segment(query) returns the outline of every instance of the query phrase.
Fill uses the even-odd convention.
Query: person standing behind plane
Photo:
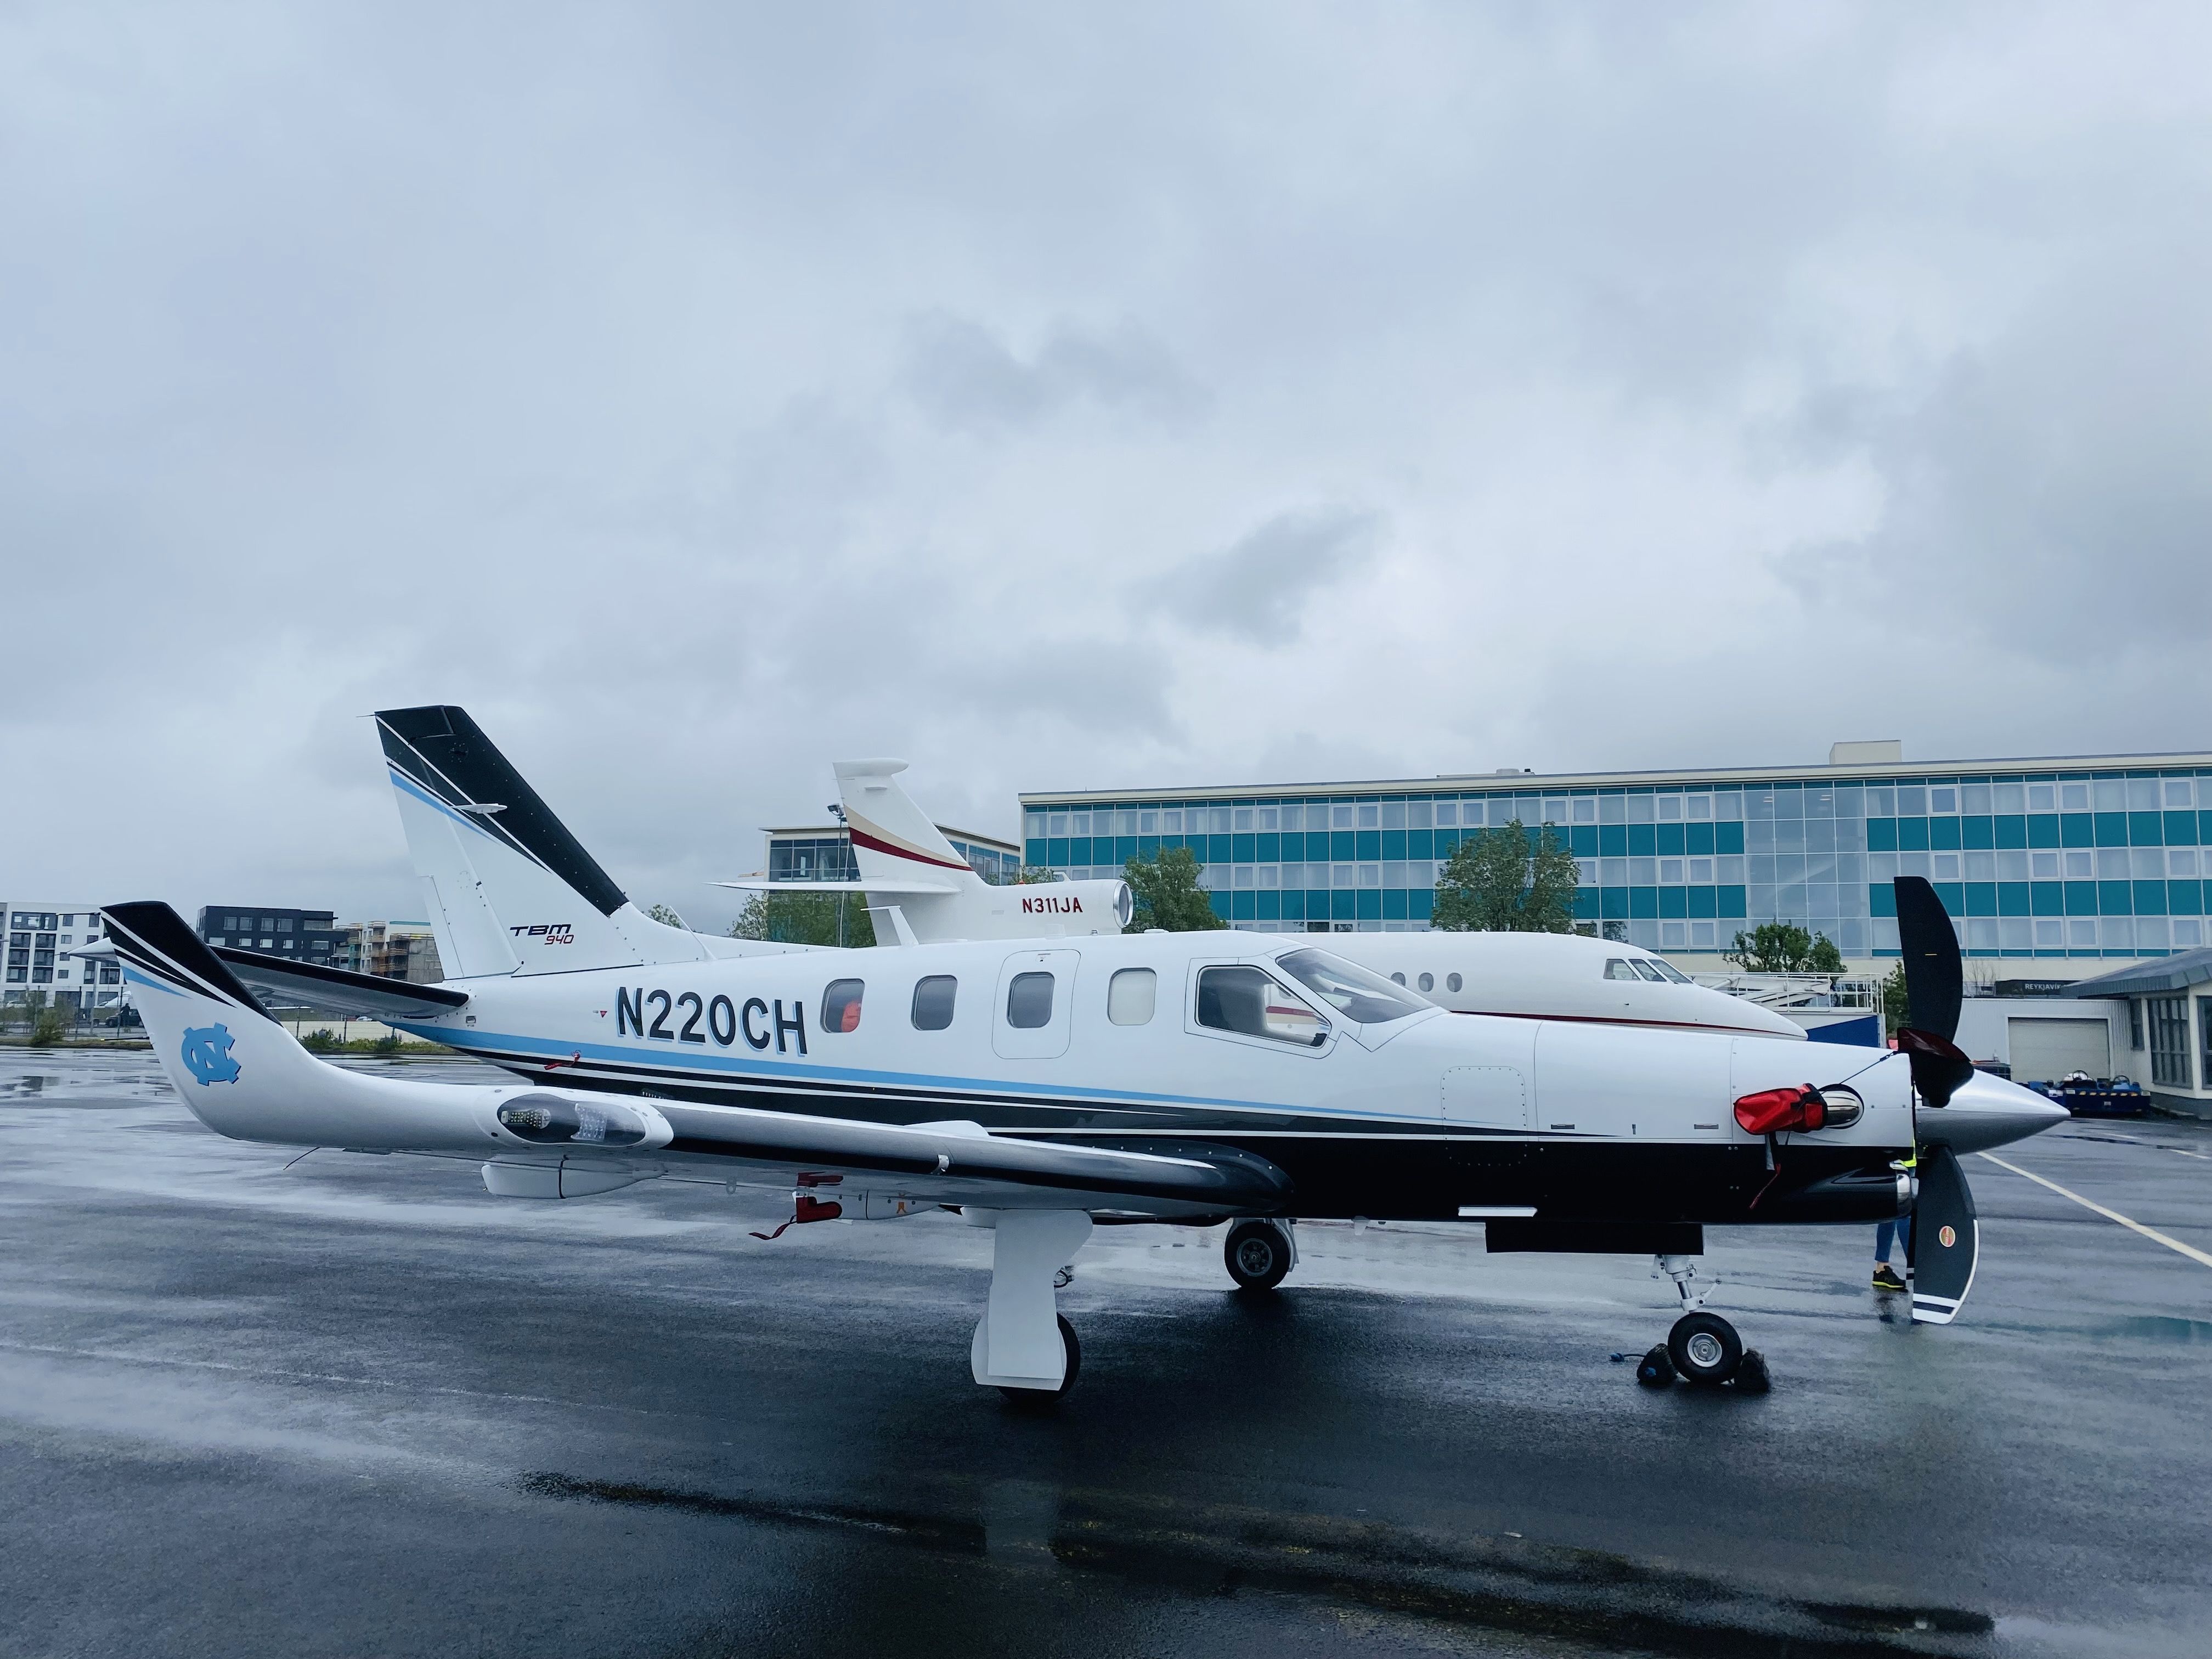
[[[1875,1264],[1872,1277],[1873,1288],[1884,1291],[1905,1291],[1908,1287],[1906,1282],[1893,1268],[1891,1262],[1891,1249],[1893,1236],[1897,1245],[1909,1254],[1911,1221],[1910,1215],[1904,1215],[1893,1221],[1886,1220],[1878,1224],[1875,1250]]]

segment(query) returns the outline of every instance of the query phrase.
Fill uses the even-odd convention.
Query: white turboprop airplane
[[[1806,1030],[1778,1012],[1693,982],[1658,954],[1627,944],[1565,934],[1440,932],[1314,935],[1334,955],[1387,975],[1450,1012],[1723,1031],[1802,1041]],[[988,884],[969,867],[896,780],[906,762],[882,758],[833,764],[860,879],[840,883],[785,882],[749,877],[716,884],[744,890],[866,892],[880,942],[903,944],[1115,933],[1127,926],[1133,908],[1128,887],[1120,879],[998,886]]]
[[[1294,1265],[1297,1217],[1482,1221],[1491,1250],[1653,1254],[1678,1285],[1686,1310],[1638,1376],[1765,1386],[1765,1366],[1704,1303],[1712,1284],[1695,1273],[1705,1225],[1867,1221],[1914,1212],[1914,1319],[1948,1323],[1971,1285],[1978,1234],[1955,1152],[2022,1139],[2067,1116],[2040,1095],[1975,1072],[1949,1042],[1960,994],[1956,937],[1926,883],[1898,884],[1917,1028],[1900,1034],[1901,1053],[1583,1022],[1451,1015],[1308,942],[1224,931],[938,945],[641,959],[638,931],[577,920],[620,915],[626,900],[458,710],[385,716],[388,754],[450,827],[462,876],[520,859],[546,873],[565,921],[489,919],[533,957],[437,986],[411,986],[208,947],[163,903],[108,906],[108,931],[158,1056],[191,1110],[211,1128],[247,1140],[467,1158],[499,1195],[570,1200],[658,1179],[789,1188],[796,1221],[898,1218],[942,1207],[994,1232],[992,1285],[969,1347],[973,1378],[1025,1399],[1066,1393],[1081,1356],[1053,1292],[1095,1222],[1231,1223],[1225,1255],[1240,1285],[1272,1289]],[[515,1073],[516,1084],[435,1084],[361,1074],[317,1060],[264,1014],[246,980],[355,1006]],[[500,835],[469,810],[499,803]]]

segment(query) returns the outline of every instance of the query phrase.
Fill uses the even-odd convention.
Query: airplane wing
[[[742,878],[710,884],[720,887],[746,890],[819,894],[858,893],[894,896],[950,894],[959,890],[952,885],[912,880],[872,881],[775,880],[764,878]]]
[[[283,1002],[301,1005],[345,1016],[377,1019],[419,1018],[446,1013],[467,1003],[467,994],[442,986],[416,984],[228,947],[214,947],[214,951],[246,984]]]
[[[1267,1209],[1289,1191],[1289,1177],[1263,1159],[1219,1147],[1136,1151],[993,1135],[971,1121],[900,1125],[658,1100],[651,1104],[673,1132],[663,1152],[751,1167],[730,1177],[743,1184],[789,1185],[799,1172],[835,1172],[878,1191],[930,1204],[973,1204],[1016,1208],[1071,1206],[1130,1215],[1176,1216]]]

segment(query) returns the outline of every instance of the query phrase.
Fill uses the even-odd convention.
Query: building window
[[[2179,996],[2148,999],[2153,1081],[2155,1085],[2185,1088],[2191,1086],[2187,999]]]
[[[2202,999],[2197,1001],[2200,1036],[2200,1077],[2205,1079],[2208,1085],[2212,1085],[2212,999]]]
[[[2130,1048],[2139,1050],[2144,1048],[2142,1004],[2141,1000],[2129,999],[2129,1006]]]

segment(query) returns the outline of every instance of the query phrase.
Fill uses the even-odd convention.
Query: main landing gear
[[[962,1214],[969,1224],[994,1230],[994,1267],[987,1307],[971,1341],[971,1374],[978,1384],[999,1387],[1009,1401],[1029,1407],[1048,1405],[1070,1392],[1076,1382],[1081,1362],[1080,1345],[1070,1322],[1056,1310],[1055,1292],[1065,1283],[1070,1263],[1092,1231],[1091,1218],[1082,1211],[994,1211],[967,1206]]]
[[[1240,1289],[1249,1291],[1269,1291],[1278,1285],[1296,1264],[1296,1247],[1289,1222],[1273,1219],[1246,1219],[1231,1225],[1224,1243],[1224,1261],[1230,1273]]]
[[[1746,1349],[1735,1328],[1723,1317],[1703,1310],[1703,1304],[1717,1286],[1716,1279],[1698,1280],[1693,1259],[1679,1255],[1656,1257],[1655,1277],[1663,1273],[1674,1280],[1685,1311],[1672,1328],[1666,1342],[1648,1351],[1637,1368],[1637,1381],[1646,1387],[1665,1387],[1679,1377],[1692,1382],[1729,1386],[1744,1394],[1765,1394],[1771,1384],[1764,1358],[1756,1351]]]

